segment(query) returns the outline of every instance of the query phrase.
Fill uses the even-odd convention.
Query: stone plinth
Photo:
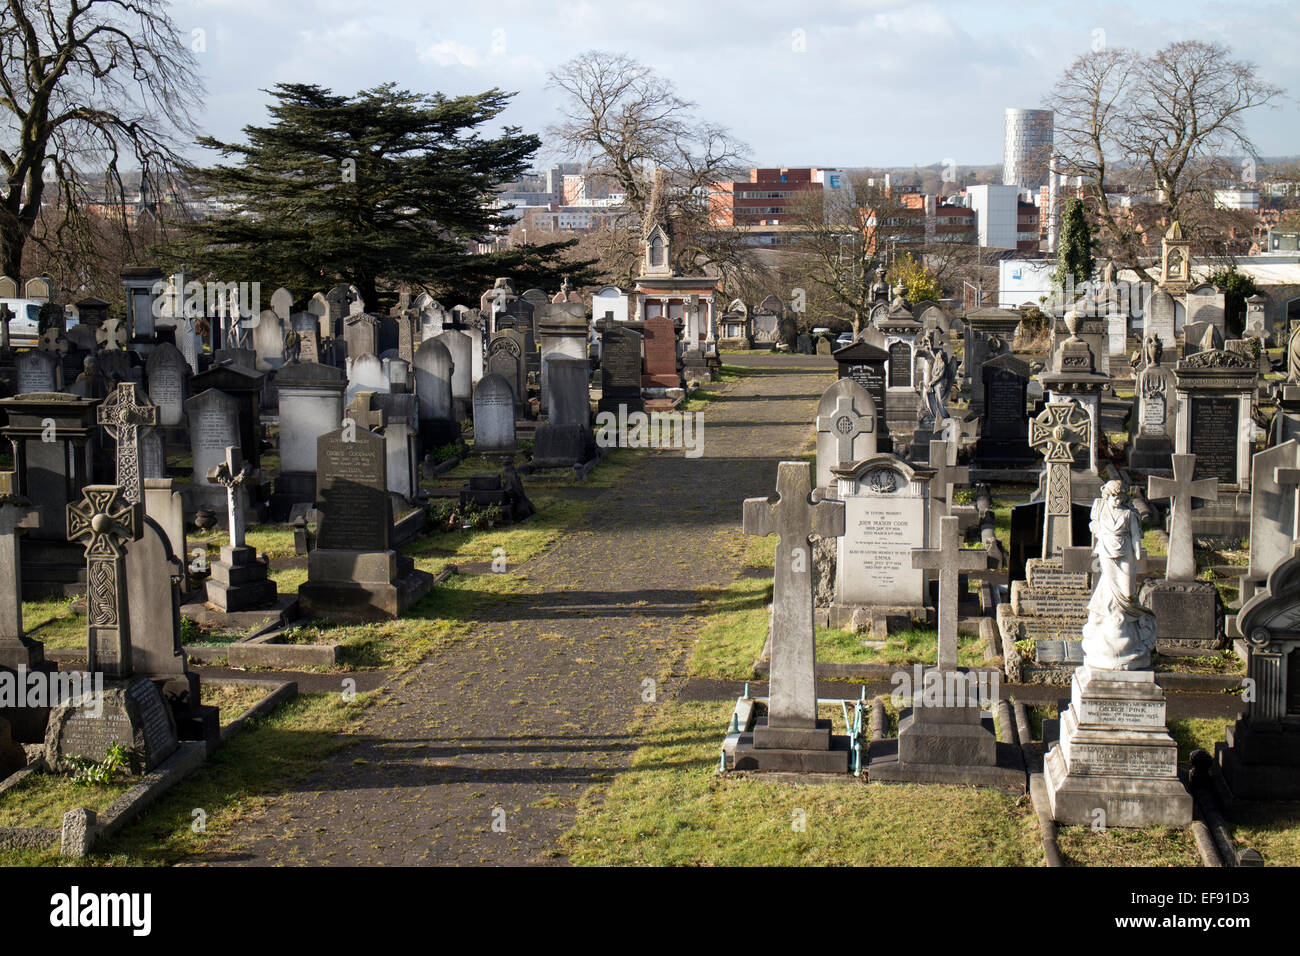
[[[1220,649],[1226,647],[1227,640],[1224,628],[1224,609],[1216,586],[1210,581],[1174,581],[1159,579],[1149,579],[1144,582],[1139,594],[1139,601],[1156,615],[1157,623],[1157,646]]]
[[[308,581],[300,586],[298,591],[301,614],[308,619],[320,618],[347,623],[359,623],[397,618],[431,589],[433,580],[428,573],[415,569],[412,560],[393,550],[370,552],[316,548],[308,554]]]
[[[1026,561],[1026,580],[1011,582],[1010,602],[998,606],[997,621],[1005,643],[1031,639],[1040,642],[1079,642],[1088,616],[1087,606],[1092,593],[1089,573],[1065,571],[1061,559],[1057,557],[1050,560],[1038,558]]]
[[[221,548],[219,560],[211,565],[211,575],[206,584],[207,601],[223,612],[236,612],[270,606],[276,602],[278,595],[276,583],[269,579],[267,562],[257,557],[255,549],[246,546],[232,547],[227,545]]]
[[[1047,754],[1044,770],[1053,819],[1066,825],[1093,825],[1100,819],[1106,827],[1185,826],[1192,820],[1192,799],[1177,776],[1177,745],[1166,728],[1166,698],[1152,671],[1097,670],[1084,665],[1073,674],[1071,706],[1062,718],[1059,743]],[[1098,817],[1097,810],[1105,812],[1104,820]]]

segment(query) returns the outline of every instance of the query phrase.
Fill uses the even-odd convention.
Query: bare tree
[[[95,232],[85,205],[93,198],[123,208],[123,235],[127,235],[124,207],[123,163],[139,167],[141,187],[157,197],[175,186],[174,174],[183,164],[177,150],[178,138],[193,132],[190,116],[203,92],[193,52],[178,33],[162,0],[0,0],[0,174],[0,271],[18,276],[24,249],[29,240],[65,255],[85,254],[94,247]],[[37,229],[43,204],[56,205],[62,213],[44,229]],[[92,190],[102,182],[103,196],[91,197]]]
[[[585,164],[587,176],[608,177],[626,197],[626,229],[648,229],[657,176],[662,182],[663,215],[670,220],[675,235],[674,264],[683,269],[714,269],[722,272],[739,267],[747,251],[739,231],[711,221],[709,196],[713,183],[735,178],[747,147],[719,125],[698,119],[695,105],[679,96],[673,82],[624,54],[588,50],[548,74],[548,86],[564,93],[560,122],[547,130],[548,137],[567,155]],[[623,263],[630,276],[634,260]]]
[[[1161,222],[1179,221],[1193,237],[1215,227],[1206,211],[1212,209],[1212,187],[1237,177],[1241,171],[1224,158],[1234,152],[1246,158],[1246,169],[1255,161],[1255,149],[1244,128],[1244,114],[1277,98],[1284,91],[1256,78],[1254,64],[1233,59],[1227,46],[1199,41],[1178,41],[1146,57],[1124,48],[1083,54],[1066,68],[1048,97],[1047,106],[1055,111],[1056,171],[1083,177],[1085,200],[1100,224],[1100,252],[1151,280],[1143,261],[1150,255],[1141,217],[1116,207],[1108,198],[1107,188],[1126,184],[1145,197]]]

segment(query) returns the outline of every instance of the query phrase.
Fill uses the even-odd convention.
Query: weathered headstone
[[[644,411],[641,389],[642,361],[642,335],[616,322],[607,322],[601,329],[601,395],[597,411],[618,414],[620,407],[626,407],[628,413]]]
[[[183,419],[189,366],[183,353],[173,345],[163,342],[152,350],[146,364],[146,375],[149,399],[158,407],[158,425],[171,428],[179,426]]]
[[[489,373],[477,383],[474,390],[474,450],[480,454],[512,454],[516,451],[515,416],[513,393],[508,382],[500,376]]]
[[[25,636],[23,626],[22,595],[22,576],[20,538],[31,527],[35,525],[39,517],[28,500],[17,493],[18,483],[14,472],[0,472],[0,590],[0,667],[13,670],[22,667],[32,670],[38,668],[44,659],[42,644]]]
[[[339,429],[318,438],[317,501],[318,526],[316,548],[308,554],[308,581],[299,587],[300,610],[307,617],[353,622],[396,618],[432,587],[432,576],[414,568],[412,561],[391,548],[392,508],[388,490],[384,437],[356,425]]]
[[[644,372],[641,385],[652,388],[674,388],[682,386],[677,367],[676,334],[671,320],[661,315],[645,321],[643,326]]]
[[[817,436],[817,463],[816,474],[817,488],[830,489],[836,481],[833,470],[873,456],[877,453],[877,410],[868,391],[851,378],[839,379],[826,389],[819,401],[816,420]]]

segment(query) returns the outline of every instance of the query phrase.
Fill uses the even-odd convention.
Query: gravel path
[[[772,493],[778,460],[797,456],[811,438],[816,399],[834,377],[834,365],[823,359],[782,360],[757,355],[727,362],[749,365],[753,373],[731,382],[705,412],[703,457],[688,460],[679,450],[653,453],[622,484],[603,493],[585,519],[553,548],[519,569],[540,592],[496,609],[469,637],[433,655],[409,674],[389,681],[387,699],[367,716],[360,741],[331,758],[303,784],[273,801],[253,824],[234,836],[232,852],[207,861],[252,864],[563,864],[558,839],[572,824],[582,792],[624,768],[638,742],[629,734],[639,717],[671,695],[699,625],[700,602],[707,589],[727,585],[741,569],[736,540],[744,497]],[[655,681],[653,702],[646,702],[648,680]]]

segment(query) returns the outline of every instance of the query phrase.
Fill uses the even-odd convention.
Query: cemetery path
[[[742,565],[741,500],[772,493],[777,462],[810,449],[815,403],[834,375],[833,363],[807,365],[753,368],[724,388],[706,410],[702,457],[689,459],[680,451],[649,452],[619,485],[603,493],[582,521],[548,551],[519,569],[535,592],[499,606],[464,639],[438,651],[411,672],[389,682],[383,701],[367,716],[359,742],[335,755],[295,789],[275,799],[231,841],[230,852],[190,862],[275,864],[563,864],[559,838],[573,823],[578,801],[590,785],[609,780],[627,764],[638,743],[632,733],[638,718],[657,705],[643,701],[649,680],[656,681],[656,700],[667,700],[702,620],[702,599],[735,579]]]

